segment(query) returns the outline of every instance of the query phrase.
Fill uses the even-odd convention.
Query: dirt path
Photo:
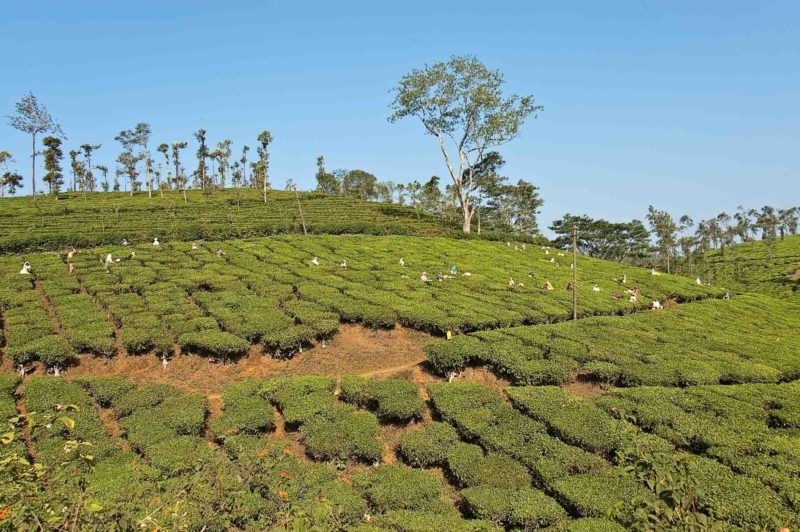
[[[213,393],[206,396],[207,412],[205,427],[205,435],[207,440],[211,441],[214,439],[211,430],[211,425],[212,421],[220,416],[223,410],[223,402],[221,394]]]
[[[95,402],[95,407],[99,417],[108,435],[112,437],[120,448],[126,453],[131,451],[129,442],[123,437],[122,431],[119,425],[113,410],[109,408],[103,408]]]
[[[131,355],[122,350],[115,357],[105,358],[89,355],[78,355],[78,364],[65,373],[66,378],[100,375],[123,376],[141,384],[167,383],[173,385],[186,392],[201,392],[207,394],[219,394],[224,387],[244,379],[302,375],[341,375],[360,374],[370,376],[389,375],[412,369],[426,359],[422,347],[432,339],[429,335],[399,326],[390,330],[372,330],[359,325],[343,324],[338,334],[324,347],[320,345],[305,350],[290,360],[278,360],[264,354],[260,346],[254,346],[244,358],[236,362],[223,364],[210,362],[206,357],[183,354],[176,355],[164,369],[159,358],[154,354]]]
[[[26,422],[22,427],[21,431],[25,444],[28,455],[33,462],[36,462],[37,458],[37,453],[32,441],[30,431]],[[20,385],[15,392],[16,398],[15,402],[17,414],[23,418],[27,416],[26,406],[22,398],[24,391],[24,385]]]

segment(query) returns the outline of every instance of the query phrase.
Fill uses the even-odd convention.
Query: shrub
[[[147,452],[148,460],[167,475],[173,476],[182,474],[195,468],[204,460],[209,459],[212,453],[207,444],[202,438],[184,435],[172,437],[167,440],[152,445]]]
[[[182,348],[189,351],[195,351],[204,355],[209,356],[218,357],[222,359],[233,359],[244,355],[250,350],[250,344],[245,340],[225,331],[213,330],[207,330],[203,331],[187,333],[180,336],[178,341]]]
[[[172,386],[164,384],[156,384],[154,385],[132,389],[112,402],[113,406],[119,417],[125,417],[138,410],[152,407],[159,404],[168,398],[181,395],[180,391]]]
[[[340,399],[360,406],[365,406],[375,410],[381,419],[406,422],[416,418],[420,418],[425,408],[424,402],[419,395],[418,387],[413,383],[409,381],[394,379],[379,381],[371,381],[362,377],[349,376],[343,378],[340,386],[341,390]]]
[[[566,519],[566,511],[552,499],[540,491],[528,487],[514,488],[504,488],[489,486],[479,486],[462,490],[460,493],[469,512],[476,517],[509,526],[530,529],[557,525]]]
[[[221,416],[213,420],[211,426],[211,432],[218,438],[233,434],[255,434],[264,432],[274,427],[274,415],[272,405],[260,396],[258,383],[254,381],[244,381],[228,387],[223,391],[224,410]]]
[[[400,465],[382,465],[370,470],[353,476],[353,485],[364,493],[371,507],[377,512],[386,512],[392,510],[423,510],[433,505],[440,497],[442,488],[441,481],[436,477],[425,471],[417,470]]]
[[[429,467],[444,464],[448,451],[458,442],[458,434],[450,424],[439,422],[432,422],[420,430],[411,432],[403,436],[400,442],[400,451],[406,461],[412,465],[420,467]]]
[[[443,514],[426,511],[394,510],[374,516],[371,521],[380,530],[386,529],[401,532],[427,532],[433,530],[457,532],[500,532],[502,528],[488,521],[462,518],[457,512]]]
[[[375,416],[367,412],[355,412],[353,408],[342,405],[334,405],[316,415],[304,423],[301,429],[307,452],[317,459],[325,460],[338,459],[345,460],[351,458],[371,462],[380,461],[382,450],[381,444],[375,437],[380,427]]]
[[[87,387],[97,403],[104,407],[109,407],[118,399],[135,387],[133,383],[127,379],[120,377],[109,377],[97,376],[78,379],[80,383]]]

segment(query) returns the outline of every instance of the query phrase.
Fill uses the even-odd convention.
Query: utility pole
[[[577,224],[574,224],[572,230],[572,287],[573,295],[572,293],[573,305],[573,320],[577,320]]]

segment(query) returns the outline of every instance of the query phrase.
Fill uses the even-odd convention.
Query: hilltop
[[[186,203],[182,194],[176,191],[154,192],[151,199],[146,191],[132,194],[121,192],[66,193],[56,199],[51,196],[6,198],[0,204],[0,254],[25,251],[61,249],[71,245],[82,247],[118,243],[125,237],[132,242],[149,242],[155,237],[171,241],[240,239],[245,237],[286,233],[303,233],[303,221],[309,233],[348,234],[458,235],[459,227],[411,207],[388,203],[368,202],[353,196],[338,196],[312,192],[298,192],[299,198],[292,192],[270,190],[265,204],[261,191],[250,189],[212,191],[209,195],[197,190],[186,191]]]
[[[718,284],[723,284],[741,292],[750,291],[762,293],[782,298],[800,298],[800,235],[791,235],[781,239],[752,241],[711,251],[706,255],[705,260],[699,267],[703,274]]]

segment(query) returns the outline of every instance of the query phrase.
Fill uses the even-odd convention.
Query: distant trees
[[[199,184],[202,191],[206,192],[207,189],[206,174],[207,169],[206,164],[206,160],[210,154],[206,142],[206,130],[201,128],[193,134],[198,143],[198,148],[196,154],[198,161],[198,168],[195,172],[195,182]]]
[[[132,195],[134,191],[139,190],[141,183],[138,179],[138,173],[137,166],[140,161],[149,159],[149,154],[147,151],[147,146],[151,132],[149,124],[140,121],[133,129],[121,131],[115,138],[123,147],[123,151],[117,158],[117,162],[120,164],[130,183],[130,191]],[[151,165],[147,165],[146,172],[147,172],[148,190],[152,196],[152,188]],[[138,152],[134,150],[140,148]]]
[[[252,164],[252,176],[254,188],[261,188],[263,192],[263,198],[265,205],[267,202],[267,191],[270,185],[269,180],[269,146],[273,140],[271,133],[267,130],[263,130],[257,137],[258,144],[256,150],[259,157],[257,161]]]
[[[219,178],[219,182],[218,184],[221,189],[225,189],[228,170],[230,167],[230,158],[232,154],[231,146],[232,142],[231,140],[223,140],[217,144],[217,146],[213,153],[213,155],[216,159],[218,163]]]
[[[326,171],[324,157],[322,156],[318,156],[316,161],[317,167],[317,171],[315,176],[317,184],[316,190],[328,194],[340,194],[340,185],[339,181],[335,175]]]
[[[44,157],[45,174],[42,180],[48,184],[48,192],[55,195],[57,197],[64,183],[63,178],[63,169],[61,165],[61,160],[63,159],[62,142],[60,138],[53,136],[47,136],[42,139],[43,144],[45,148],[43,153]]]
[[[90,191],[94,191],[96,186],[91,158],[93,152],[99,149],[102,145],[93,145],[88,143],[82,145],[80,147],[84,157],[85,169],[85,185]]]
[[[36,200],[36,158],[37,154],[36,137],[41,133],[50,133],[54,136],[64,137],[63,133],[60,126],[51,116],[44,105],[40,104],[31,91],[27,95],[23,96],[16,104],[16,114],[8,117],[10,126],[20,131],[31,135],[32,143],[32,168],[31,179],[33,200]]]
[[[471,221],[479,206],[472,199],[480,186],[475,175],[476,163],[482,161],[491,148],[507,143],[516,137],[526,119],[543,108],[534,104],[533,96],[512,95],[506,98],[502,93],[503,78],[499,72],[490,70],[475,58],[468,56],[455,56],[448,61],[413,70],[402,78],[395,90],[395,97],[391,105],[393,112],[389,118],[392,123],[406,117],[415,117],[421,121],[427,133],[436,137],[454,187],[453,192],[461,211],[464,233],[471,232]],[[451,156],[453,150],[456,156],[456,163]]]
[[[172,152],[172,159],[175,169],[175,187],[182,192],[184,198],[184,202],[187,203],[186,190],[186,186],[188,182],[182,167],[180,164],[180,151],[188,147],[187,141],[173,142],[171,146]]]
[[[169,145],[165,143],[160,143],[156,150],[163,155],[165,162],[165,167],[167,170],[167,175],[165,181],[167,190],[170,190],[172,181],[173,181],[171,169],[170,157],[169,152]]]
[[[104,192],[108,192],[109,190],[108,174],[109,170],[107,166],[103,165],[96,165],[95,168],[102,173],[103,177],[103,181],[101,185]]]
[[[629,263],[638,264],[648,257],[650,250],[650,233],[641,221],[635,220],[628,222],[615,223],[602,219],[593,219],[586,215],[578,216],[567,214],[562,218],[551,223],[550,229],[557,235],[553,242],[556,247],[565,248],[571,246],[572,240],[571,235],[573,227],[578,226],[577,239],[577,247],[581,254],[597,258]]]
[[[667,272],[671,273],[672,260],[676,253],[678,227],[670,214],[666,211],[660,211],[650,205],[646,216],[651,228],[651,232],[655,238],[655,248],[661,259],[666,265]]]

